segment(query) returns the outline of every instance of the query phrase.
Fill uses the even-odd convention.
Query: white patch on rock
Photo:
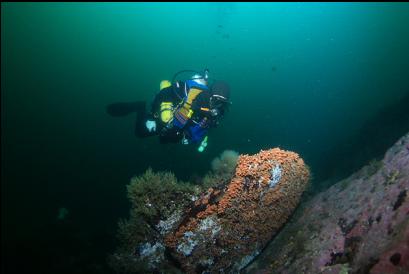
[[[175,211],[168,219],[164,220],[160,220],[156,227],[159,231],[161,235],[164,235],[170,231],[175,223],[180,220],[181,215],[179,211]]]
[[[183,254],[186,256],[190,255],[194,248],[198,243],[198,241],[194,239],[193,239],[195,235],[193,232],[189,231],[184,233],[184,242],[183,242],[177,246],[177,250],[178,252]]]
[[[221,229],[221,228],[218,221],[216,217],[207,217],[200,222],[199,226],[199,230],[204,231],[211,230],[212,234],[212,236],[215,236]]]
[[[139,253],[142,259],[148,257],[149,265],[150,267],[154,267],[160,263],[164,258],[164,254],[165,248],[161,243],[157,242],[152,246],[150,243],[146,243],[139,248]]]
[[[281,169],[278,164],[270,171],[271,177],[268,183],[270,188],[274,187],[279,181],[281,178],[281,173],[282,175]]]

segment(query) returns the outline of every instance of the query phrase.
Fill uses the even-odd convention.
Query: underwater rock
[[[187,210],[176,228],[165,236],[164,242],[171,255],[181,266],[186,273],[237,273],[255,258],[282,226],[298,204],[301,195],[305,189],[309,179],[309,171],[301,158],[295,153],[282,150],[276,148],[260,152],[252,156],[244,155],[239,156],[235,173],[229,184],[225,186],[211,188],[206,192]]]
[[[217,172],[207,179],[219,182],[201,193],[196,186],[180,183],[171,173],[155,173],[149,170],[141,176],[133,178],[128,188],[128,195],[132,204],[130,219],[120,222],[119,231],[120,247],[109,258],[109,264],[117,273],[174,273],[181,270],[185,273],[237,273],[254,259],[288,219],[297,205],[309,179],[309,171],[301,158],[295,153],[274,148],[251,155],[239,155],[236,165],[237,154],[231,154],[235,160],[228,161],[234,169],[228,171],[231,175],[226,179],[225,172]]]
[[[376,165],[372,163],[318,195],[298,209],[293,218],[269,245],[253,264],[246,269],[247,273],[263,272],[272,273],[409,273],[409,199],[408,195],[409,185],[409,132],[399,140],[386,153],[383,160]]]
[[[252,155],[239,155],[235,170],[227,180],[223,174],[214,174],[207,178],[218,182],[205,191],[199,192],[197,186],[180,183],[171,173],[155,173],[150,170],[138,177],[133,178],[128,188],[128,197],[132,204],[129,220],[122,220],[119,224],[119,237],[121,244],[115,253],[109,256],[109,264],[117,273],[177,273],[181,270],[185,273],[237,273],[254,259],[282,226],[298,204],[301,194],[305,189],[309,179],[309,171],[301,158],[295,153],[274,148]]]

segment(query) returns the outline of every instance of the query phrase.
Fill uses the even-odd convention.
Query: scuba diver
[[[135,135],[140,138],[152,136],[159,136],[160,144],[173,143],[189,144],[198,145],[198,152],[203,152],[207,145],[208,135],[208,129],[217,127],[231,104],[230,99],[230,89],[227,83],[223,81],[213,81],[212,85],[209,82],[208,70],[206,69],[202,74],[192,70],[184,70],[176,73],[171,82],[167,80],[160,81],[160,89],[154,99],[148,112],[146,110],[146,102],[142,101],[127,103],[115,103],[107,106],[107,112],[112,116],[124,116],[134,112],[138,113],[135,126]],[[194,75],[185,80],[177,80],[178,74],[189,73]]]

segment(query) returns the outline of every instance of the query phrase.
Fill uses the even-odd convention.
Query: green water
[[[347,146],[357,135],[367,137],[369,144],[375,137],[366,135],[361,129],[384,109],[399,103],[409,92],[409,3],[84,3],[1,3],[1,122],[2,170],[1,174],[2,226],[2,250],[7,252],[9,262],[13,262],[28,250],[33,253],[60,254],[63,267],[68,254],[77,254],[76,248],[68,249],[61,243],[49,243],[65,237],[52,234],[61,209],[68,209],[66,217],[79,242],[88,243],[80,250],[110,250],[118,218],[127,216],[129,205],[126,199],[126,186],[131,176],[140,174],[147,168],[172,171],[181,179],[188,180],[209,170],[211,160],[227,148],[248,154],[276,146],[300,153],[311,168],[317,186],[328,177],[328,163],[335,160],[332,151],[354,156],[359,146]],[[114,119],[106,114],[105,106],[116,101],[152,100],[161,79],[170,79],[177,70],[209,68],[211,77],[227,81],[231,85],[233,105],[221,126],[210,133],[208,149],[201,155],[194,148],[177,145],[160,145],[156,138],[140,140],[133,136],[134,116]],[[395,133],[409,130],[409,123],[405,125],[408,110],[403,108],[393,119],[398,120]],[[96,252],[77,263],[77,269],[104,256]],[[36,266],[48,269],[39,254],[37,259],[27,260]],[[382,132],[386,129],[380,122],[374,131]],[[1,270],[12,268],[10,263]],[[339,159],[347,163],[347,156]]]

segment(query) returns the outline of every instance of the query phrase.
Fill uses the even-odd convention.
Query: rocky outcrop
[[[260,252],[286,221],[297,205],[309,179],[309,172],[303,161],[296,153],[285,151],[275,148],[251,156],[247,155],[241,155],[238,161],[235,174],[228,185],[220,188],[211,188],[198,199],[192,207],[188,209],[181,221],[175,229],[165,237],[166,247],[171,251],[171,255],[179,262],[183,270],[188,273],[236,273],[247,265]]]
[[[155,173],[148,171],[142,176],[134,178],[128,188],[128,196],[132,203],[130,220],[120,222],[120,234],[121,246],[110,258],[110,264],[118,273],[144,273],[151,272],[168,273],[179,270],[185,273],[237,273],[252,261],[261,251],[287,220],[297,206],[301,196],[307,185],[309,178],[309,171],[301,158],[295,153],[275,148],[252,155],[240,155],[233,176],[226,180],[225,176],[214,175],[208,178],[219,179],[221,183],[202,192],[197,195],[196,188],[191,185],[182,186],[173,175],[166,173]]]

